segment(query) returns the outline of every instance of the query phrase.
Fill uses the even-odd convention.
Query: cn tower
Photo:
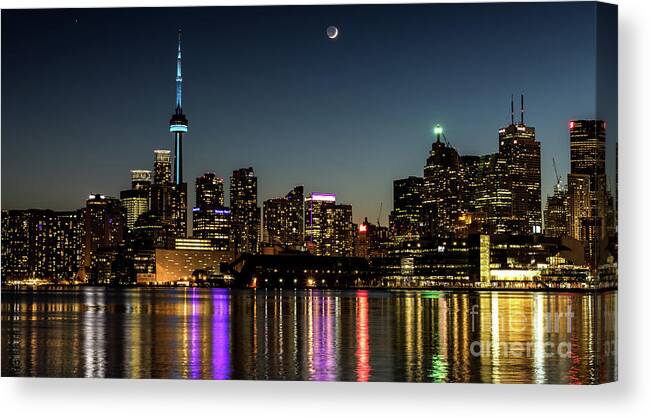
[[[178,35],[176,73],[176,109],[170,120],[170,132],[174,133],[175,143],[175,154],[174,181],[177,185],[183,184],[183,163],[182,144],[183,136],[188,130],[188,121],[182,110],[182,73],[181,36],[182,32],[179,28]]]

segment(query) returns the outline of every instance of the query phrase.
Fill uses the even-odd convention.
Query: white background
[[[620,279],[619,294],[619,382],[600,386],[584,387],[544,385],[416,384],[394,383],[252,382],[176,381],[89,379],[42,379],[0,378],[0,409],[5,417],[62,416],[115,417],[185,415],[202,415],[218,417],[244,417],[252,415],[283,416],[303,415],[307,417],[341,415],[408,417],[412,414],[439,416],[561,417],[570,416],[647,416],[650,406],[651,359],[647,352],[651,347],[651,320],[645,308],[651,305],[651,254],[649,250],[649,219],[651,212],[649,173],[651,166],[651,108],[648,104],[651,97],[651,3],[647,0],[623,0],[619,3],[619,171]],[[265,0],[215,1],[96,0],[0,1],[1,8],[203,5],[226,4],[307,4],[309,1]],[[320,0],[321,4],[342,2]],[[392,3],[378,0],[371,3]]]

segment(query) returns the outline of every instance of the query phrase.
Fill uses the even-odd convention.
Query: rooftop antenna
[[[380,227],[380,219],[382,212],[383,202],[380,203],[380,208],[378,213],[377,222],[378,227]]]
[[[524,125],[524,112],[525,114],[524,105],[524,94],[521,94],[521,125]]]
[[[511,125],[514,125],[514,97],[512,93],[511,98]]]

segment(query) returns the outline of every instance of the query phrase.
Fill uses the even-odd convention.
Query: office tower
[[[419,238],[423,191],[424,181],[422,177],[411,176],[406,178],[394,180],[393,185],[393,204],[394,208],[389,217],[391,237],[394,242],[400,242]],[[359,232],[365,232],[360,229]]]
[[[596,267],[600,260],[599,250],[601,241],[606,239],[606,222],[609,210],[609,203],[605,170],[606,146],[606,125],[604,121],[596,120],[576,120],[569,123],[570,146],[570,172],[568,176],[569,213],[570,231],[571,236],[585,242],[585,255],[592,267]]]
[[[512,193],[508,179],[508,169],[506,160],[500,153],[485,155],[479,158],[478,176],[478,182],[475,194],[475,217],[480,231],[487,234],[501,234],[512,230]]]
[[[105,261],[107,251],[115,255],[118,247],[123,243],[126,227],[126,212],[118,199],[97,194],[92,194],[86,202],[86,207],[84,211],[84,226],[83,265],[87,280],[97,283],[101,283],[104,281],[98,279],[95,268],[98,262]],[[102,254],[101,260],[95,256]]]
[[[562,186],[559,181],[555,186],[553,195],[547,197],[547,202],[544,214],[545,223],[544,228],[544,233],[546,236],[559,237],[570,236],[569,207],[569,202],[567,189]]]
[[[231,238],[231,210],[224,206],[224,200],[223,179],[215,176],[215,173],[207,173],[202,176],[197,178],[195,183],[196,191],[196,206],[193,210],[193,218],[192,229],[194,238],[211,239],[216,247],[221,250],[229,250]]]
[[[153,184],[172,184],[172,161],[171,150],[160,149],[158,150],[154,150],[154,173]]]
[[[284,248],[301,249],[304,241],[304,220],[304,211],[303,207],[304,199],[304,193],[303,186],[297,186],[284,197],[266,200],[263,204],[263,238],[266,243],[273,245],[278,245]]]
[[[499,129],[499,154],[505,158],[507,165],[507,172],[512,193],[512,217],[520,223],[514,232],[525,235],[542,232],[541,199],[541,167],[540,144],[536,139],[535,128],[525,125],[524,118],[524,95],[521,96],[520,122],[516,124],[514,120],[513,105],[513,97],[511,101],[511,123],[506,127]]]
[[[151,171],[147,170],[131,170],[131,189],[125,190],[120,192],[120,200],[123,206],[126,210],[127,222],[127,228],[131,230],[138,217],[149,210],[151,186]]]
[[[431,151],[424,169],[423,206],[423,215],[422,219],[424,235],[429,238],[450,236],[454,234],[454,227],[460,213],[461,171],[460,158],[456,150],[448,144],[441,141],[443,133],[441,126],[437,124],[434,128],[436,140],[432,145]]]
[[[232,231],[232,247],[236,255],[243,253],[257,253],[258,249],[259,226],[260,222],[260,209],[257,204],[257,178],[254,173],[253,169],[250,167],[240,169],[234,171],[230,179],[230,196]]]
[[[460,208],[462,213],[471,213],[475,212],[475,202],[477,189],[481,180],[479,176],[480,158],[479,156],[471,155],[465,155],[460,157],[461,178],[460,187],[460,200],[461,198]]]
[[[196,179],[196,208],[205,209],[212,209],[224,207],[224,192],[223,179],[217,176],[213,173],[205,173],[204,175]]]
[[[151,196],[150,207],[153,214],[157,216],[161,222],[172,225],[172,196],[173,192],[172,173],[172,159],[170,150],[154,150],[154,180],[151,186]]]

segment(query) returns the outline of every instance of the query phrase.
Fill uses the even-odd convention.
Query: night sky
[[[431,126],[442,123],[449,141],[462,154],[483,154],[497,152],[498,129],[510,121],[510,96],[525,93],[526,123],[536,128],[538,140],[542,143],[543,201],[555,183],[551,157],[555,157],[563,179],[569,166],[568,120],[584,118],[606,119],[610,183],[614,184],[614,145],[617,138],[616,17],[600,22],[600,44],[597,50],[595,5],[591,3],[274,7],[244,7],[2,11],[2,208],[47,208],[62,210],[81,208],[90,192],[119,196],[119,191],[130,187],[130,169],[153,169],[153,149],[174,147],[167,123],[174,109],[176,29],[183,29],[184,112],[189,118],[189,133],[184,140],[184,172],[189,191],[188,206],[194,205],[194,178],[212,170],[227,181],[234,169],[252,166],[258,177],[259,201],[286,194],[295,184],[304,184],[306,191],[336,192],[338,202],[352,204],[355,222],[367,216],[374,222],[383,201],[383,225],[392,206],[392,180],[421,173],[432,143]],[[334,42],[324,35],[327,25],[337,25],[342,33]]]

